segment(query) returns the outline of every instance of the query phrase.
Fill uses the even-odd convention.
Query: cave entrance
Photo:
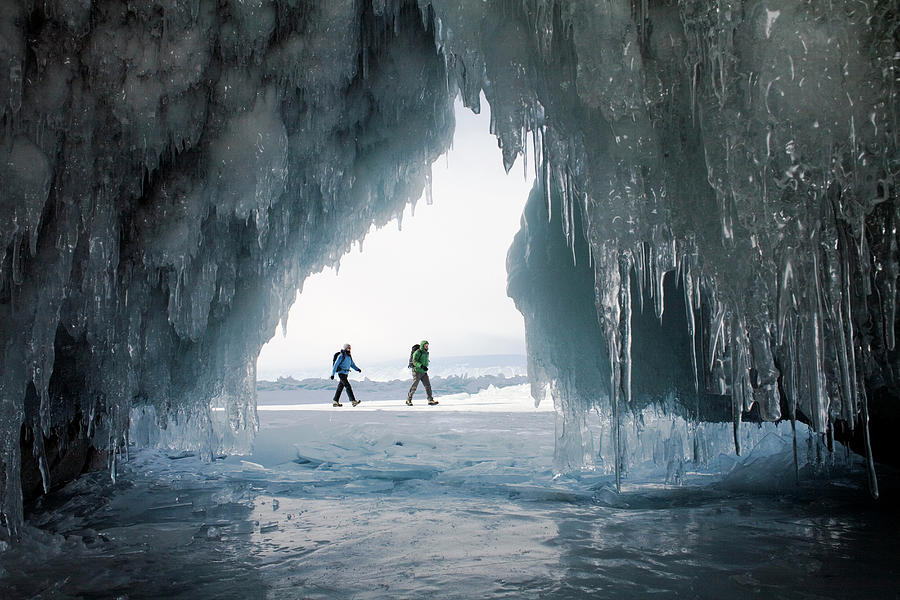
[[[272,381],[280,377],[328,378],[332,355],[346,342],[352,343],[355,361],[364,369],[363,375],[375,380],[408,379],[406,365],[411,345],[423,339],[430,340],[433,375],[488,371],[492,367],[508,376],[525,373],[524,321],[506,292],[506,253],[520,225],[521,214],[534,180],[533,169],[524,169],[522,156],[507,175],[495,137],[491,134],[488,103],[482,98],[482,113],[477,115],[457,101],[455,105],[456,126],[452,148],[432,165],[431,203],[427,191],[415,206],[406,206],[402,219],[378,230],[373,227],[360,245],[342,258],[338,269],[327,269],[308,278],[290,313],[285,336],[279,329],[258,358],[258,379]]]

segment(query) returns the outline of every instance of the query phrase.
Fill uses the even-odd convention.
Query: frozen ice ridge
[[[119,0],[91,2],[11,0],[0,13],[0,333],[0,512],[6,537],[17,537],[23,501],[104,460],[113,475],[133,422],[142,441],[183,446],[207,456],[246,448],[255,430],[255,358],[309,274],[335,263],[370,227],[391,221],[428,189],[431,164],[450,144],[456,95],[475,111],[484,93],[507,168],[523,153],[540,179],[510,260],[510,290],[528,320],[530,374],[537,397],[549,390],[562,422],[557,451],[559,463],[577,462],[591,442],[582,420],[593,406],[616,422],[677,390],[671,408],[694,420],[731,420],[738,445],[743,418],[804,420],[825,437],[846,439],[868,457],[874,494],[874,457],[896,458],[888,433],[898,420],[895,340],[898,263],[896,188],[896,1],[837,0],[824,6],[799,0],[682,0],[678,3],[400,0],[301,2],[294,0]],[[668,321],[673,295],[680,295],[681,321]]]

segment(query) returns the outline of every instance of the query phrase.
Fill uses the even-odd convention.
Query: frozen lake
[[[799,487],[793,481],[793,464],[781,435],[758,434],[759,449],[738,461],[724,457],[717,463],[730,477],[688,469],[681,486],[665,485],[665,468],[626,479],[621,495],[612,490],[613,477],[601,469],[554,478],[555,415],[550,407],[534,408],[525,385],[440,397],[440,407],[426,407],[421,389],[411,410],[391,388],[365,397],[359,407],[330,408],[330,391],[298,393],[263,392],[260,413],[261,428],[253,454],[205,463],[194,458],[143,450],[133,455],[116,483],[95,472],[46,499],[30,514],[24,543],[0,555],[0,582],[4,600],[15,598],[623,598],[670,597],[707,598],[894,598],[900,589],[896,478],[882,469],[883,499],[873,502],[865,489],[861,461],[803,467]],[[791,485],[760,486],[756,475],[764,462],[767,469],[789,469]]]

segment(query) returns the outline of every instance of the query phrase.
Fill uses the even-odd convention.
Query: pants
[[[424,384],[427,397],[429,401],[433,400],[432,391],[429,377],[427,373],[420,373],[413,369],[412,368],[413,381],[408,394],[408,401],[411,401],[416,390],[420,380]]]
[[[351,402],[355,401],[355,397],[350,383],[348,379],[348,375],[344,373],[338,373],[339,381],[334,397],[333,401],[337,402],[343,390],[346,388],[347,394],[351,401]]]

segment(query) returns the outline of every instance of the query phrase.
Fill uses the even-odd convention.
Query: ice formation
[[[883,405],[896,397],[894,339],[896,317],[897,243],[894,177],[896,170],[896,2],[842,3],[828,7],[799,2],[683,2],[666,6],[633,3],[552,5],[548,10],[524,11],[536,34],[533,49],[539,59],[519,71],[534,100],[521,102],[523,130],[536,130],[536,165],[543,173],[541,198],[557,201],[558,230],[578,261],[577,237],[587,239],[579,279],[590,281],[601,334],[585,350],[608,361],[608,373],[581,373],[582,364],[560,357],[545,378],[555,399],[573,413],[567,427],[575,431],[587,396],[570,382],[587,380],[600,390],[595,401],[617,420],[636,409],[637,366],[654,363],[654,348],[677,345],[665,334],[637,346],[636,313],[651,310],[662,320],[668,303],[665,280],[674,273],[681,285],[694,391],[679,396],[686,414],[698,415],[725,402],[734,423],[736,450],[740,451],[740,426],[745,414],[769,421],[801,418],[826,435],[858,436],[869,461],[871,491],[877,495],[869,433],[868,396],[877,396]],[[512,296],[526,296],[512,276],[520,265],[533,269],[544,245],[531,217],[526,215],[523,240],[510,253]],[[519,302],[527,319],[547,322],[545,310]],[[547,344],[548,331],[536,343]]]
[[[552,391],[565,433],[557,456],[576,463],[586,450],[578,420],[594,405],[620,417],[664,386],[679,390],[679,402],[698,419],[725,403],[738,442],[741,418],[752,411],[763,420],[802,417],[817,431],[859,436],[868,449],[869,408],[887,428],[897,420],[895,335],[898,263],[896,192],[896,0],[835,0],[827,5],[796,0],[560,1],[302,0],[5,0],[0,3],[0,349],[0,516],[13,538],[23,515],[19,480],[39,471],[45,490],[65,468],[77,472],[98,450],[115,472],[116,451],[125,447],[133,410],[148,437],[199,448],[206,455],[247,445],[255,426],[255,358],[308,274],[334,262],[370,228],[394,218],[428,186],[430,164],[450,144],[453,98],[459,93],[475,111],[484,93],[507,167],[523,152],[540,177],[539,196],[518,255],[511,255],[511,293],[518,263],[543,260],[568,286],[531,290],[526,312],[535,392]],[[667,382],[648,381],[640,350],[681,347],[692,368],[666,371]],[[665,339],[667,291],[682,290],[686,336]],[[564,252],[526,238],[549,215]],[[575,370],[567,350],[577,339],[592,352]],[[211,406],[224,407],[222,424],[212,416]],[[560,295],[575,288],[580,295],[571,303]]]
[[[0,377],[0,513],[12,537],[21,519],[20,465],[41,471],[44,490],[54,484],[55,459],[83,439],[105,455],[114,474],[117,449],[125,448],[132,409],[138,435],[198,449],[207,455],[246,447],[255,429],[255,362],[260,349],[283,317],[306,276],[335,261],[374,224],[385,224],[421,195],[429,176],[430,163],[448,148],[453,128],[452,98],[431,29],[413,6],[374,7],[353,1],[315,3],[255,1],[59,2],[4,1],[0,16],[0,114],[2,120],[0,226],[0,334],[3,368]],[[91,456],[67,454],[76,473]],[[210,407],[224,407],[224,421],[219,424]],[[167,431],[151,437],[151,427]]]

